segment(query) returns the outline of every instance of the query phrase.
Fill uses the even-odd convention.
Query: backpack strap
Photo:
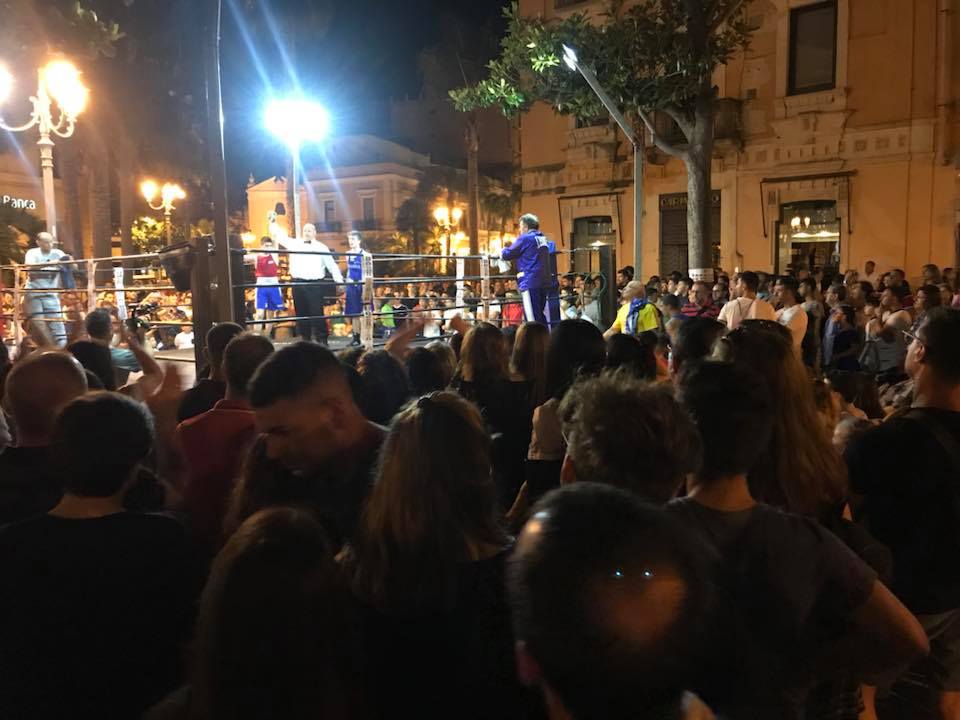
[[[923,426],[934,438],[951,459],[952,470],[960,477],[960,442],[933,415],[927,412],[922,408],[913,408],[902,416]]]

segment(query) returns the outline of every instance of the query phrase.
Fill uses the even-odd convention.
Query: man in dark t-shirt
[[[65,495],[51,512],[0,529],[0,566],[3,570],[0,597],[0,717],[16,720],[23,718],[134,718],[182,682],[181,653],[189,632],[198,582],[191,570],[190,551],[184,530],[171,518],[123,512],[123,497],[152,442],[151,423],[142,406],[119,394],[100,392],[80,397],[65,408],[58,419],[50,451],[52,466],[64,483]]]
[[[70,355],[60,352],[37,352],[16,364],[5,382],[5,405],[9,409],[16,431],[17,445],[6,448],[0,455],[0,525],[5,524],[47,512],[57,504],[62,494],[62,487],[49,466],[49,448],[55,420],[61,408],[87,391],[86,376],[78,361]]]
[[[223,355],[228,342],[244,331],[241,326],[232,322],[223,322],[215,325],[207,332],[205,353],[209,362],[209,376],[198,381],[196,385],[185,392],[177,412],[177,422],[179,423],[208,411],[213,408],[216,403],[224,398],[226,391],[226,384],[222,369]]]
[[[879,581],[874,571],[816,520],[788,514],[753,500],[746,477],[769,440],[774,413],[763,382],[745,369],[724,363],[703,363],[686,368],[679,380],[678,397],[699,428],[703,444],[703,468],[688,481],[688,496],[667,505],[670,512],[699,533],[719,554],[721,569],[718,581],[732,601],[725,618],[736,654],[726,658],[717,675],[715,709],[732,717],[806,718],[807,692],[816,681],[839,679],[839,671],[852,673],[854,681],[900,669],[927,649],[920,625]],[[840,717],[857,717],[860,706],[855,688]]]
[[[317,344],[300,342],[278,351],[259,367],[251,382],[249,397],[257,432],[265,436],[267,455],[293,472],[295,488],[291,500],[310,505],[324,522],[335,544],[347,542],[352,536],[372,483],[372,475],[386,432],[384,428],[368,421],[356,404],[344,369],[333,353]]]
[[[887,545],[893,554],[893,591],[916,614],[927,631],[932,646],[929,660],[920,662],[903,681],[906,689],[927,688],[938,692],[939,698],[918,698],[908,712],[915,716],[939,704],[944,717],[956,717],[960,710],[960,498],[960,309],[934,308],[915,335],[910,335],[905,366],[914,383],[914,400],[911,410],[850,441],[845,452],[852,491],[863,498],[855,507],[855,515],[877,539]],[[900,699],[908,693],[893,693]]]

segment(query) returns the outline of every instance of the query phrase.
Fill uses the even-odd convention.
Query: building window
[[[837,51],[837,0],[831,0],[792,9],[790,15],[790,36],[788,93],[793,95],[833,89],[836,85]]]
[[[361,198],[362,206],[362,217],[364,221],[369,222],[375,220],[375,201],[374,197],[367,196]]]
[[[326,200],[323,202],[324,216],[324,223],[332,223],[336,221],[335,205],[333,200]]]

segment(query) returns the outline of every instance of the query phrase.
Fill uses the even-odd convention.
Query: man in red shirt
[[[244,332],[230,341],[224,352],[223,369],[226,380],[226,395],[211,410],[181,423],[177,429],[177,437],[187,471],[187,478],[184,494],[184,503],[192,533],[198,545],[212,556],[221,544],[220,530],[227,503],[247,449],[254,436],[254,417],[247,399],[247,386],[256,369],[273,353],[273,345],[266,337]]]
[[[707,283],[700,281],[696,281],[691,287],[688,294],[688,301],[683,307],[681,312],[686,317],[701,317],[711,319],[715,319],[719,316],[720,308],[713,302],[712,291],[711,287]]]

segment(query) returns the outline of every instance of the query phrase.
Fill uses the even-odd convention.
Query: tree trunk
[[[65,221],[66,229],[64,236],[60,238],[62,246],[79,255],[83,247],[82,234],[83,223],[81,205],[81,176],[84,170],[82,154],[75,144],[65,143],[58,150],[57,161],[61,179],[64,204],[61,214]]]
[[[112,253],[112,222],[110,176],[111,167],[109,155],[104,146],[98,142],[91,146],[87,158],[90,171],[90,192],[92,241],[86,257],[109,257]]]
[[[467,119],[466,133],[467,151],[467,171],[468,221],[470,248],[470,255],[479,255],[479,176],[478,163],[479,141],[477,129],[477,122],[475,114],[471,113]]]
[[[712,152],[714,139],[712,90],[709,95],[698,100],[687,154],[685,159],[688,179],[687,218],[688,236],[688,275],[695,280],[713,281],[714,277],[712,237],[710,225],[711,213],[711,198]]]

